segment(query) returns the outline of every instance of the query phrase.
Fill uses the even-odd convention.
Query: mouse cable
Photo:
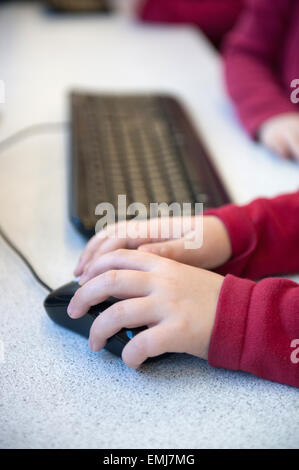
[[[69,123],[65,122],[49,122],[47,123],[41,123],[32,125],[18,131],[12,135],[0,142],[0,152],[4,150],[12,145],[24,140],[29,137],[36,135],[41,135],[45,133],[57,130],[58,126],[60,128]],[[6,243],[18,256],[23,262],[29,270],[37,282],[43,287],[50,293],[54,290],[46,283],[42,280],[30,262],[20,250],[16,246],[10,239],[0,225],[0,235]]]
[[[48,122],[33,124],[21,129],[17,131],[0,142],[0,152],[4,151],[12,145],[16,144],[19,142],[36,135],[42,135],[45,133],[54,132],[69,124],[67,121],[62,121],[60,122]]]
[[[12,250],[14,251],[27,267],[33,276],[39,284],[47,290],[49,291],[49,293],[53,291],[53,289],[41,279],[32,265],[29,261],[23,254],[16,246],[8,237],[0,226],[0,235],[1,237]]]

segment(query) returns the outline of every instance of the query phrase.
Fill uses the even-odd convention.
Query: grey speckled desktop
[[[1,447],[89,447],[94,448],[121,447],[196,447],[298,447],[298,417],[299,411],[298,390],[258,379],[245,374],[213,369],[204,361],[191,357],[175,355],[164,360],[147,366],[138,372],[130,370],[118,359],[106,351],[94,355],[89,351],[85,340],[61,329],[50,322],[42,309],[44,292],[38,288],[17,259],[1,244],[0,272],[7,274],[1,276],[1,291],[6,293],[1,299],[1,337],[5,342],[5,364],[1,364]],[[15,277],[13,289],[10,280]]]
[[[0,362],[0,448],[85,448],[138,448],[142,447],[159,448],[219,448],[299,447],[299,394],[297,389],[265,381],[244,373],[213,369],[204,361],[186,356],[174,355],[162,361],[148,365],[139,371],[131,371],[117,358],[105,351],[95,354],[89,351],[87,341],[54,325],[47,317],[42,305],[46,293],[36,282],[16,255],[0,239],[0,339],[4,348],[4,362]],[[41,13],[36,5],[14,7],[11,1],[0,14],[0,61],[7,85],[7,102],[0,123],[0,140],[21,128],[35,122],[60,121],[66,118],[66,94],[71,86],[80,84],[93,89],[169,89],[181,96],[191,109],[196,122],[201,124],[218,168],[231,191],[235,201],[241,203],[260,195],[270,195],[298,188],[299,166],[277,159],[250,142],[236,124],[222,90],[218,57],[197,32],[187,28],[141,28],[116,18],[54,21]],[[48,283],[55,288],[71,280],[73,267],[85,242],[68,221],[66,202],[66,159],[67,151],[66,130],[62,128],[27,139],[0,153],[0,223]],[[114,61],[107,52],[106,38],[112,48]],[[118,73],[125,53],[129,50],[125,65]],[[58,49],[57,64],[53,69],[53,60]],[[65,35],[73,40],[64,43]]]

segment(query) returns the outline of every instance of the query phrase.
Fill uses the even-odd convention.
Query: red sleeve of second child
[[[139,13],[140,18],[146,21],[176,23],[187,23],[194,24],[200,27],[207,36],[215,42],[218,42],[227,31],[231,29],[239,15],[245,0],[153,0],[147,0]]]
[[[290,90],[284,89],[277,71],[277,59],[281,54],[285,36],[295,2],[291,0],[248,0],[247,5],[240,17],[236,26],[228,36],[224,49],[224,56],[225,74],[227,87],[236,107],[239,117],[245,128],[252,136],[256,138],[260,126],[267,120],[276,115],[298,111],[297,106],[290,101]]]

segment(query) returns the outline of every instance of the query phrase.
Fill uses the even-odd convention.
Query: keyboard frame
[[[115,99],[119,96],[127,96],[135,98],[140,96],[153,97],[159,100],[166,118],[170,122],[177,123],[181,133],[183,130],[184,142],[189,163],[194,170],[194,174],[199,175],[204,173],[211,181],[210,190],[210,195],[213,199],[212,207],[218,207],[232,202],[230,197],[218,173],[215,168],[203,142],[199,132],[195,129],[192,121],[182,104],[173,96],[161,94],[124,94],[120,95],[116,94]],[[95,234],[95,228],[92,229],[83,222],[84,216],[82,207],[84,206],[84,189],[78,173],[79,157],[76,122],[73,118],[76,112],[77,101],[78,97],[93,97],[97,98],[102,96],[106,97],[108,94],[103,94],[75,91],[70,94],[71,134],[70,154],[68,171],[69,179],[68,185],[69,191],[69,213],[71,221],[78,231],[88,239]],[[168,116],[174,116],[170,121]],[[185,201],[194,203],[199,201]]]

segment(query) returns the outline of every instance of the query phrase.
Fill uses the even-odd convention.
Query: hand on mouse
[[[232,250],[229,235],[224,225],[220,219],[214,216],[203,216],[203,244],[201,248],[195,249],[185,249],[186,233],[182,233],[182,238],[176,239],[172,239],[173,227],[169,231],[170,237],[166,240],[161,237],[165,224],[170,224],[177,219],[162,218],[158,220],[158,238],[151,238],[150,236],[142,238],[133,238],[128,235],[133,232],[135,227],[139,229],[145,228],[148,234],[150,233],[151,225],[157,223],[157,219],[146,220],[141,222],[131,221],[123,223],[126,235],[123,239],[115,236],[114,232],[115,226],[109,226],[102,231],[90,239],[81,256],[75,271],[76,276],[81,276],[81,281],[85,282],[94,276],[97,269],[97,264],[103,254],[113,251],[120,248],[136,248],[141,251],[149,252],[190,265],[210,269],[217,268],[226,262],[231,256]],[[192,219],[194,228],[194,216]],[[119,223],[116,227],[120,227]],[[128,229],[133,229],[132,232]]]
[[[124,327],[131,328],[147,325],[149,328],[134,336],[123,349],[122,358],[130,368],[138,368],[148,357],[152,357],[168,352],[183,352],[207,359],[210,340],[214,323],[218,299],[223,280],[222,276],[202,269],[193,267],[149,253],[132,250],[119,249],[105,254],[98,258],[95,277],[86,282],[75,294],[68,307],[68,314],[73,318],[83,317],[92,305],[96,305],[111,296],[123,299],[111,306],[98,316],[91,327],[89,341],[90,348],[94,351],[98,351],[105,346],[106,341]]]
[[[289,113],[285,114],[279,115],[268,120],[260,127],[259,138],[262,143],[271,150],[284,158],[294,158],[299,160],[299,113]]]

